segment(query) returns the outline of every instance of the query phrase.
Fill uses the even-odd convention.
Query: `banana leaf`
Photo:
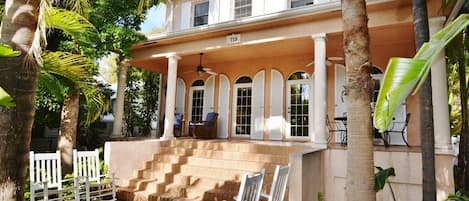
[[[412,91],[415,87],[414,94],[415,94],[423,83],[430,72],[431,66],[439,54],[449,42],[461,32],[469,25],[469,14],[463,14],[447,26],[438,32],[431,38],[429,42],[425,42],[413,58],[391,58],[388,63],[381,88],[378,97],[375,108],[374,117],[374,127],[383,133],[388,127],[391,122],[395,112],[397,111],[399,105],[401,105]]]
[[[13,100],[9,94],[2,88],[0,86],[0,106],[11,108],[16,106],[15,102]]]
[[[22,54],[21,53],[20,51],[15,51],[11,48],[12,47],[6,44],[0,43],[0,58],[3,57],[16,57]]]

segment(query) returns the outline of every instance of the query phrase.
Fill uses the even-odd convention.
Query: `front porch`
[[[267,177],[264,183],[264,189],[270,189],[273,168],[278,164],[284,165],[288,163],[292,164],[286,199],[291,201],[310,200],[316,200],[319,192],[324,195],[325,200],[345,201],[346,158],[347,152],[346,146],[340,145],[330,145],[327,149],[322,145],[306,142],[259,141],[247,140],[198,140],[181,138],[176,140],[167,141],[158,139],[135,139],[131,141],[121,141],[107,142],[105,148],[105,162],[111,172],[116,174],[117,183],[120,187],[119,200],[155,200],[164,198],[168,200],[173,200],[177,197],[181,200],[220,200],[219,198],[230,200],[237,192],[239,185],[239,179],[242,174],[256,172],[263,168],[267,169]],[[421,200],[421,177],[420,147],[391,146],[393,147],[375,146],[375,165],[385,168],[394,167],[396,171],[396,177],[391,177],[390,181],[398,200]],[[452,182],[452,165],[453,155],[440,153],[436,157],[436,169],[438,192],[438,200],[445,198],[454,188]],[[389,188],[386,188],[377,195],[379,201],[393,200]]]

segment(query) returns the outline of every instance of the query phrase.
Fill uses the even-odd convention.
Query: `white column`
[[[434,131],[435,139],[435,149],[440,150],[447,150],[451,149],[451,141],[449,120],[448,99],[448,94],[447,77],[445,57],[444,50],[438,56],[434,63],[432,64],[431,71],[432,96],[433,106]],[[437,32],[442,29],[445,21],[445,17],[437,17],[429,19],[429,26],[430,36],[434,35]]]
[[[174,54],[167,56],[168,60],[168,75],[167,79],[166,100],[165,118],[164,123],[164,132],[162,137],[161,138],[166,140],[175,139],[173,131],[174,120],[175,104],[176,88],[177,72],[178,60],[181,59],[180,57],[175,54]]]
[[[312,37],[314,40],[314,78],[314,131],[315,129],[314,136],[315,134],[314,141],[315,143],[324,144],[328,143],[327,142],[326,115],[327,115],[327,80],[326,57],[326,36],[325,32],[320,34],[314,35]]]

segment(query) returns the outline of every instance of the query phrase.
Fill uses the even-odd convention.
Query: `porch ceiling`
[[[313,60],[314,56],[314,40],[310,37],[302,37],[300,38],[287,39],[272,41],[260,41],[259,43],[240,46],[235,46],[213,50],[208,49],[204,51],[203,62],[204,66],[210,67],[210,64],[221,64],[235,61],[261,59],[296,55],[307,56]],[[415,52],[414,37],[413,27],[411,23],[405,23],[386,26],[371,28],[370,33],[372,62],[384,69],[390,56],[407,57],[412,57]],[[326,57],[343,57],[343,51],[342,32],[327,33],[327,48]],[[133,60],[132,65],[163,73],[167,73],[167,59],[163,57],[158,58],[150,58],[143,60]],[[186,71],[193,70],[199,64],[199,55],[197,54],[181,55],[178,66],[178,73]]]

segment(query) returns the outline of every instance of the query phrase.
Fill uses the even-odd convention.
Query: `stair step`
[[[261,154],[255,153],[236,152],[224,151],[205,150],[201,149],[194,149],[193,152],[192,156],[196,157],[207,158],[226,160],[246,161],[259,162],[271,163],[278,164],[288,164],[289,160],[289,157],[284,155]]]
[[[265,168],[267,172],[274,172],[276,164],[270,163],[256,162],[250,161],[228,160],[217,159],[209,158],[205,158],[193,156],[189,156],[191,157],[188,157],[187,164],[194,165],[201,165],[212,168],[238,169],[239,170],[260,170],[263,168]]]
[[[170,163],[174,164],[177,163],[181,163],[186,162],[187,158],[186,156],[176,155],[170,155],[159,153],[157,153],[153,155],[153,160],[148,162],[157,162]]]
[[[154,154],[152,160],[145,162],[144,169],[138,170],[136,178],[130,180],[128,188],[119,188],[118,193],[118,200],[131,201],[183,201],[222,200],[231,201],[238,192],[241,178],[245,174],[253,174],[260,171],[264,167],[266,170],[266,176],[264,182],[263,189],[270,189],[273,173],[277,164],[284,165],[288,164],[289,160],[289,154],[296,150],[305,148],[278,146],[272,146],[249,142],[229,142],[218,140],[189,140],[176,140],[166,141],[161,146],[158,152]]]

